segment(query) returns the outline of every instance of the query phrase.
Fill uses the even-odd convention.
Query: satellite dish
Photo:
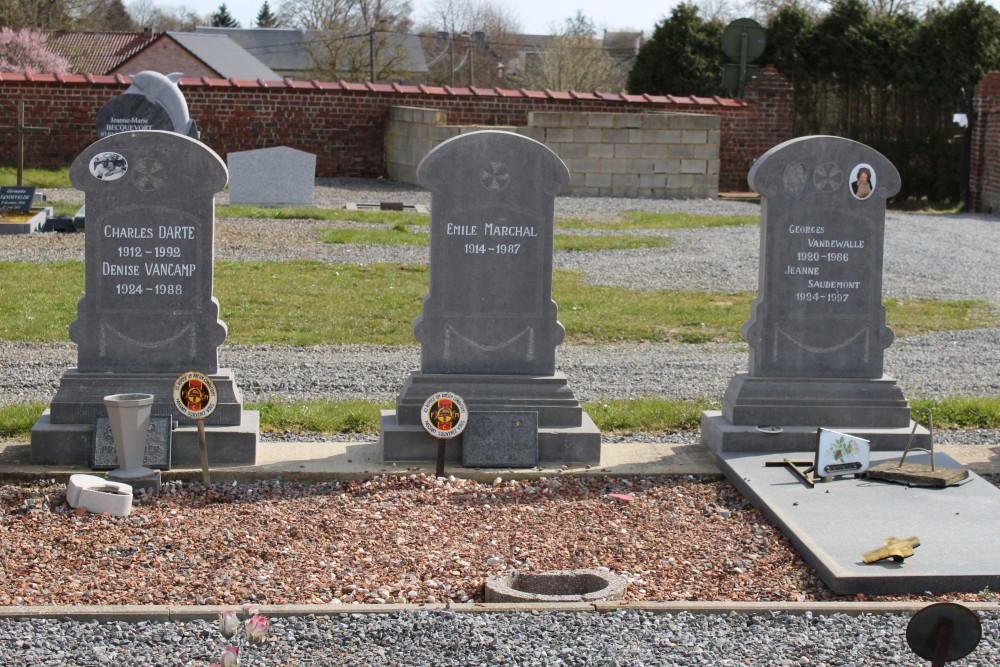
[[[763,54],[766,44],[766,30],[754,20],[749,18],[741,18],[733,21],[724,29],[722,44],[724,53],[734,62],[740,62],[743,56],[744,35],[746,48],[746,62],[753,62]]]

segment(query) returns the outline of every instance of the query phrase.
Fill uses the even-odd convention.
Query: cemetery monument
[[[807,451],[815,448],[816,427],[833,428],[871,441],[872,449],[903,449],[913,427],[908,403],[894,379],[883,374],[883,355],[895,337],[886,324],[881,292],[886,201],[901,188],[896,168],[877,151],[851,140],[826,135],[790,140],[771,149],[755,163],[748,176],[750,187],[762,195],[759,285],[743,334],[750,347],[749,372],[733,377],[723,398],[722,410],[702,413],[702,441],[713,451]],[[920,426],[913,445],[928,446],[929,434]]]
[[[226,186],[227,172],[221,158],[201,142],[173,132],[145,131],[114,134],[91,144],[74,162],[69,175],[74,186],[86,193],[85,290],[68,334],[77,347],[77,367],[66,371],[50,407],[32,429],[31,461],[44,464],[85,463],[91,456],[95,419],[106,415],[103,399],[107,395],[146,393],[154,395],[153,415],[169,415],[182,426],[173,433],[173,463],[199,461],[196,429],[174,407],[172,396],[173,381],[184,371],[199,371],[209,375],[219,390],[219,406],[205,424],[211,429],[211,463],[253,463],[256,459],[259,414],[242,410],[242,399],[231,369],[219,368],[217,351],[227,334],[226,326],[219,318],[219,303],[213,295],[214,230],[214,195]]]
[[[230,152],[227,157],[230,176],[230,204],[249,204],[270,206],[293,205],[312,205],[314,193],[316,161],[316,155],[284,146],[246,151]]]
[[[851,471],[898,461],[914,427],[907,401],[894,379],[884,374],[883,354],[893,341],[881,300],[886,201],[901,189],[898,172],[886,158],[865,145],[840,137],[814,136],[784,142],[764,154],[751,169],[748,181],[762,195],[759,291],[742,331],[750,347],[749,372],[733,377],[723,398],[722,410],[702,413],[702,440],[729,481],[783,531],[808,564],[835,594],[917,594],[927,592],[979,591],[1000,581],[999,561],[983,557],[997,540],[995,517],[1000,506],[1000,490],[970,472],[966,482],[946,489],[910,486],[854,476]],[[903,563],[866,564],[868,552],[891,536],[919,535],[920,549]],[[930,447],[930,433],[917,426],[913,446]],[[938,452],[937,465],[958,468],[958,463]],[[929,453],[917,452],[909,457],[919,463],[930,463]],[[812,477],[795,467],[814,464]]]
[[[100,138],[123,132],[131,132],[145,130],[161,130],[170,131],[197,139],[199,135],[195,121],[191,119],[186,101],[177,83],[183,75],[179,73],[163,74],[152,71],[145,71],[130,76],[132,84],[123,94],[108,101],[99,111],[97,117],[97,131]]]
[[[428,396],[445,390],[463,397],[469,406],[469,429],[450,443],[449,459],[460,458],[467,467],[535,466],[538,462],[599,462],[600,433],[575,397],[564,374],[555,372],[555,349],[565,337],[552,296],[554,197],[568,185],[569,171],[555,153],[537,141],[505,131],[476,131],[449,139],[430,151],[419,164],[416,176],[432,193],[431,216],[430,287],[413,330],[421,345],[421,367],[406,380],[397,398],[395,411],[382,411],[381,438],[384,460],[434,460],[437,443],[420,426],[420,409]]]

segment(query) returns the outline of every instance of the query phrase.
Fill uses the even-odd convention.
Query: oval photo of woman
[[[861,163],[852,170],[850,177],[850,185],[853,195],[858,199],[863,200],[868,198],[874,190],[875,184],[875,173],[872,167],[866,163]]]

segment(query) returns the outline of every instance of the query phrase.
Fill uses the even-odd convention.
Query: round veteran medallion
[[[421,410],[421,422],[424,429],[432,436],[438,439],[451,439],[461,434],[467,425],[468,417],[468,411],[464,400],[456,394],[451,392],[437,392],[426,399]]]
[[[192,371],[182,374],[174,383],[173,394],[175,406],[181,414],[193,420],[201,420],[207,418],[216,409],[218,398],[217,391],[213,381],[207,375]]]

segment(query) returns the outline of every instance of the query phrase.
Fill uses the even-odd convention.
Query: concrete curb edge
[[[366,604],[259,605],[259,614],[269,617],[305,616],[334,616],[346,614],[375,614],[433,612],[472,613],[609,613],[621,610],[662,614],[760,614],[769,613],[830,615],[839,613],[851,615],[870,614],[911,614],[934,603],[910,601],[890,602],[734,602],[726,601],[616,602],[592,603],[473,603],[451,604]],[[0,619],[47,619],[108,622],[184,622],[199,619],[215,621],[222,610],[239,609],[239,605],[156,605],[74,606],[0,606]],[[1000,603],[963,603],[974,612],[1000,611]]]

